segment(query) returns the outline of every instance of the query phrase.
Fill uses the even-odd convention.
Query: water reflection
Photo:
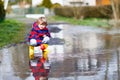
[[[99,29],[88,27],[84,27],[74,26],[76,28],[72,28],[74,27],[70,25],[64,24],[66,25],[56,24],[48,26],[51,32],[52,36],[52,38],[49,47],[48,46],[49,52],[49,57],[52,67],[51,65],[51,70],[49,76],[49,80],[119,80],[119,63],[120,41],[120,34],[110,34],[112,33],[106,31],[103,29]],[[7,48],[7,47],[0,50],[0,62],[1,60],[0,67],[0,80],[32,80],[34,79],[29,69],[28,58],[28,45],[24,44],[16,44],[18,45],[14,46]]]
[[[86,30],[82,31],[79,26],[78,28],[74,29],[72,27],[70,31],[70,28],[69,27],[68,31],[66,30],[63,31],[65,32],[64,35],[65,42],[64,47],[64,60],[60,62],[57,59],[56,61],[52,67],[54,68],[51,70],[55,73],[52,73],[52,71],[50,77],[51,76],[50,80],[54,79],[61,80],[97,80],[118,80],[116,73],[117,69],[117,67],[116,54],[113,54],[117,51],[113,48],[118,48],[119,44],[118,37],[117,39],[117,43],[116,40],[113,40],[113,35],[109,34],[104,30],[101,31],[101,28],[98,32],[98,29],[94,30],[89,28],[83,28]],[[115,42],[114,46],[112,45],[113,41]],[[59,67],[57,66],[55,65],[59,65]],[[58,58],[60,57],[58,56],[57,56]],[[72,30],[72,33],[71,31]],[[55,77],[57,78],[54,78]]]
[[[0,64],[1,68],[1,72],[0,70],[1,74],[1,78],[0,80],[23,80],[21,79],[25,80],[25,78],[26,78],[30,75],[29,71],[28,60],[28,56],[27,52],[28,54],[28,50],[26,46],[27,45],[21,44],[16,45],[18,46],[13,46],[9,48],[5,48],[1,50],[0,51],[0,52],[2,55],[3,56],[1,60],[1,66]]]
[[[28,70],[29,72],[28,61],[28,57],[27,52],[28,54],[27,47],[24,45],[20,45],[18,46],[13,49],[10,50],[13,52],[12,55],[13,59],[12,57],[12,63],[15,64],[11,66],[14,68],[14,72],[16,72],[14,74],[15,76],[19,76],[20,78],[24,79],[28,76],[29,76]],[[23,49],[21,51],[21,48],[25,48]],[[16,53],[17,53],[17,54],[16,55]],[[26,55],[25,56],[25,54],[26,54]]]

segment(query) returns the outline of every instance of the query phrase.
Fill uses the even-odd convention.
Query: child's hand
[[[48,36],[44,36],[43,41],[42,39],[42,43],[48,43],[50,39]]]
[[[31,39],[30,42],[31,47],[32,46],[36,46],[37,44],[37,43],[36,39]]]
[[[41,44],[40,46],[41,50],[45,50],[48,46],[48,44]]]

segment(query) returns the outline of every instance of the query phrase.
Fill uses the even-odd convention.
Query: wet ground
[[[120,80],[119,75],[119,62],[120,42],[120,34],[118,31],[112,30],[107,30],[99,28],[95,28],[86,26],[77,26],[66,24],[50,24],[48,27],[51,32],[52,37],[51,41],[49,45],[49,57],[51,64],[51,70],[49,76],[49,80]],[[29,61],[28,56],[28,45],[25,43],[22,43],[8,47],[5,47],[1,49],[0,50],[0,80],[34,80],[34,79],[31,72],[29,68],[28,61]]]

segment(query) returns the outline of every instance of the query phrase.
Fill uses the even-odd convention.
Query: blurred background
[[[50,31],[52,37],[50,41],[48,49],[49,49],[49,57],[51,65],[51,70],[49,76],[49,80],[120,80],[120,24],[120,0],[0,0],[0,80],[34,80],[33,76],[29,68],[28,47],[27,42],[27,38],[32,26],[33,22],[39,17],[45,15],[47,18],[48,26],[47,26]]]

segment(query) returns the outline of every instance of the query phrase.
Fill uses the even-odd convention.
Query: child
[[[43,18],[39,18],[39,20],[38,20],[34,23],[29,36],[28,40],[30,45],[29,48],[30,65],[30,67],[33,73],[33,75],[35,78],[35,80],[39,80],[39,78],[44,78],[48,76],[49,70],[50,69],[46,69],[44,66],[45,61],[48,61],[47,53],[46,49],[48,45],[48,43],[50,39],[50,34],[48,28],[46,27],[47,25],[47,23],[45,19]],[[36,56],[35,53],[35,52],[38,53],[42,52],[44,54],[40,56],[41,55]]]
[[[35,22],[34,23],[32,27],[32,29],[30,33],[29,40],[31,46],[29,47],[30,49],[30,53],[29,51],[30,55],[29,54],[30,59],[33,59],[34,57],[33,51],[34,52],[33,46],[38,46],[39,45],[40,46],[41,44],[41,48],[42,46],[43,48],[42,43],[48,43],[50,38],[50,34],[47,27],[46,28],[47,24],[46,19],[45,17],[41,17]],[[44,38],[44,39],[43,40],[43,38]]]

